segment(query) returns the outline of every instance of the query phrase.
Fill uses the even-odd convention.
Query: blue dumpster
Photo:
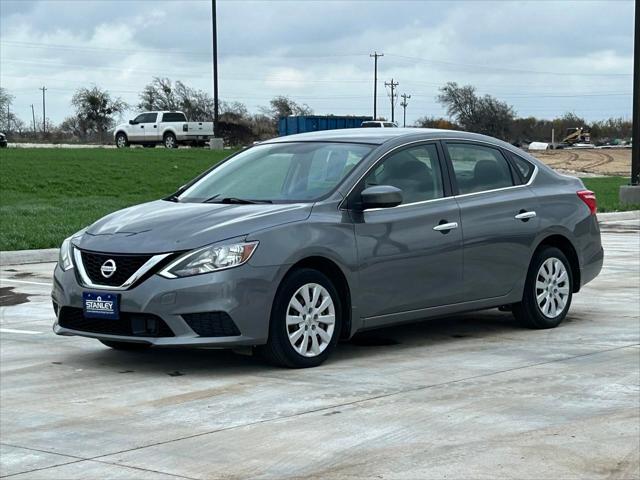
[[[279,122],[278,129],[280,137],[293,134],[317,131],[325,130],[355,128],[359,128],[363,122],[372,120],[372,117],[366,116],[322,116],[311,115],[307,116],[298,116],[280,117]]]

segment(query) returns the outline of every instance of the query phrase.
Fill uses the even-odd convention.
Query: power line
[[[383,52],[379,54],[375,50],[374,54],[370,54],[369,56],[374,58],[374,75],[373,108],[373,120],[377,119],[377,78],[378,58],[384,56]]]
[[[395,101],[397,97],[397,93],[395,93],[395,89],[399,84],[398,82],[394,82],[393,78],[392,77],[391,82],[385,82],[385,86],[390,87],[390,91],[391,111],[391,121],[393,122],[395,121],[394,114]]]
[[[6,40],[1,40],[0,44],[29,48],[53,49],[73,51],[106,52],[113,52],[122,53],[122,49],[116,48],[93,46],[83,46],[67,44],[55,44]],[[288,54],[278,55],[260,55],[252,54],[246,55],[238,54],[235,56],[242,57],[281,58],[307,58],[311,59],[322,58],[355,57],[362,57],[367,54],[361,53],[341,53],[339,54],[312,54],[304,55],[296,54],[292,55]],[[164,47],[160,48],[145,48],[131,47],[135,49],[135,53],[155,53],[164,55],[168,54],[173,55],[187,56],[208,57],[209,53],[204,51],[168,49]]]
[[[411,97],[412,96],[405,93],[404,92],[401,96],[403,100],[400,104],[401,107],[403,107],[403,127],[406,127],[406,108],[408,105],[408,101]]]
[[[524,74],[558,75],[563,76],[594,76],[631,77],[633,73],[605,73],[544,71],[506,67],[484,64],[476,64],[429,59],[419,57],[389,53],[386,55],[396,58],[418,62],[447,66],[500,71],[507,73]],[[121,49],[107,47],[87,46],[81,46],[66,44],[45,44],[34,42],[15,41],[3,40],[0,44],[12,45],[29,48],[40,48],[79,51],[89,51],[122,52]],[[204,57],[209,55],[205,52],[197,52],[193,50],[169,50],[165,48],[141,48],[135,47],[135,53],[152,53]],[[258,55],[262,58],[323,58],[363,56],[359,53],[344,53],[342,54],[278,55]]]
[[[633,75],[629,73],[595,73],[573,72],[543,71],[486,65],[453,62],[436,60],[390,53],[388,55],[393,57],[433,64],[443,65],[447,66],[500,71],[505,73],[524,74],[559,75],[560,76],[605,76],[628,77]]]

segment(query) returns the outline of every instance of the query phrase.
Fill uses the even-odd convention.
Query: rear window
[[[184,114],[183,113],[175,112],[171,112],[169,113],[165,113],[164,112],[162,121],[165,122],[186,122],[186,118]]]
[[[535,168],[532,164],[519,156],[507,150],[507,154],[518,172],[521,176],[524,182],[524,183],[528,183],[532,176]]]

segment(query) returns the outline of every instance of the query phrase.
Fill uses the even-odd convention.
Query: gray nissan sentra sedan
[[[56,334],[90,336],[115,349],[137,350],[153,346],[255,347],[270,361],[289,367],[319,366],[331,353],[339,339],[347,339],[358,331],[456,313],[498,307],[510,310],[526,328],[554,328],[565,318],[574,293],[599,274],[603,260],[595,197],[578,179],[559,174],[519,149],[493,138],[460,132],[420,129],[351,129],[303,134],[274,139],[239,152],[210,169],[168,197],[112,213],[64,241],[54,276],[53,303],[57,318],[54,327]]]

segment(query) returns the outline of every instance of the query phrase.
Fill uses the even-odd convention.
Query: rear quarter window
[[[532,176],[535,169],[534,165],[529,162],[521,157],[512,152],[506,151],[507,155],[518,172],[522,178],[524,183],[528,183]]]

